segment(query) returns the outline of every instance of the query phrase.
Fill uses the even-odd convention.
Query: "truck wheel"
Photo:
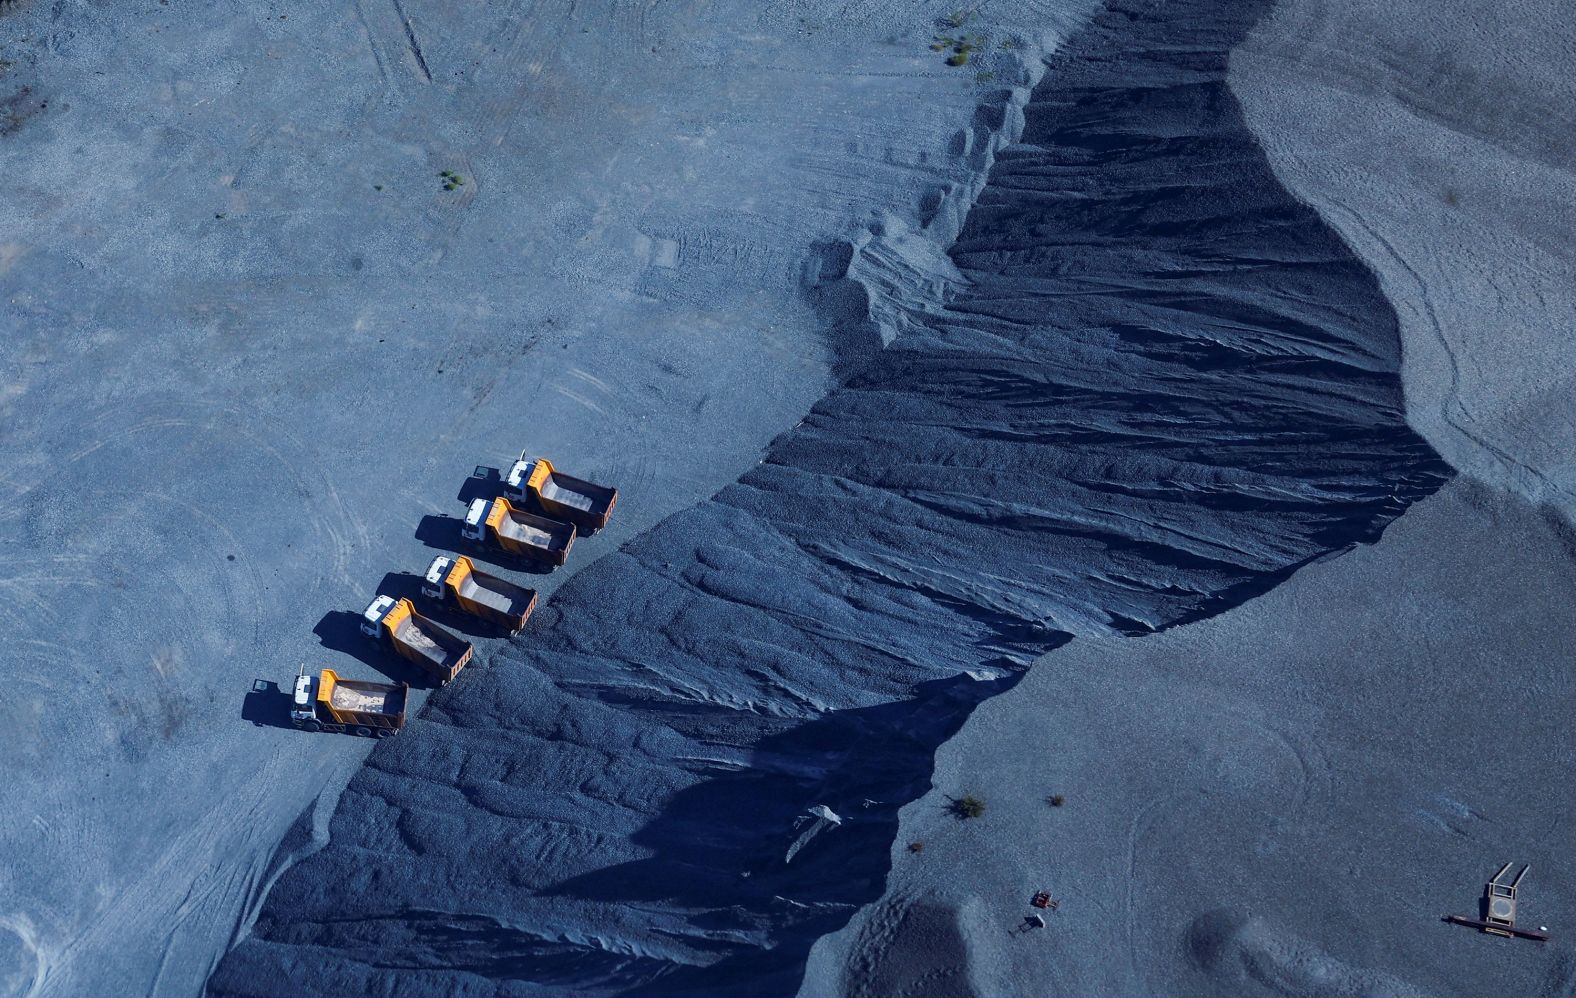
[[[355,734],[364,737],[371,737],[373,733],[370,728],[363,726],[359,726],[355,728]]]
[[[385,729],[387,728],[377,730],[377,737],[381,739],[393,737],[398,732],[394,729]]]
[[[308,720],[299,724],[300,727],[309,732],[317,732],[321,730],[321,724],[314,720]]]

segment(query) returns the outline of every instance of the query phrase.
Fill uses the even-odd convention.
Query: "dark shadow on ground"
[[[463,538],[461,533],[463,522],[462,518],[438,514],[429,514],[422,517],[415,532],[415,537],[429,548],[446,553],[453,553],[469,546]]]
[[[399,572],[391,572],[384,575],[377,589],[378,594],[391,596],[397,599],[409,599],[425,616],[435,616],[428,611],[437,608],[420,592],[424,577],[413,573]]]
[[[503,495],[503,485],[501,469],[479,465],[470,477],[464,480],[456,498],[468,507],[471,502],[478,498],[490,500]]]
[[[259,726],[293,727],[290,718],[291,692],[281,688],[276,682],[257,678],[243,700],[241,716],[245,720]]]

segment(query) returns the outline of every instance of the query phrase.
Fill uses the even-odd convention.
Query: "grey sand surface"
[[[1576,908],[1576,806],[1566,778],[1576,743],[1569,717],[1576,681],[1569,667],[1569,615],[1549,612],[1576,599],[1571,532],[1524,502],[1462,479],[1409,511],[1377,544],[1313,566],[1238,611],[1142,640],[1078,640],[1041,660],[1013,691],[981,706],[936,759],[935,789],[905,809],[886,895],[815,949],[804,995],[1563,995],[1570,991]],[[1494,938],[1440,921],[1446,912],[1475,916],[1484,880],[1510,859],[1532,864],[1521,894],[1521,921],[1552,930],[1550,944]],[[1045,930],[1014,934],[1040,888],[1061,899]],[[984,817],[962,823],[947,813],[948,795],[977,794],[988,803]]]

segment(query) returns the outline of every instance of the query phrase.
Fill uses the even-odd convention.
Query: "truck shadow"
[[[289,714],[291,694],[272,681],[260,679],[254,679],[252,687],[243,700],[241,715],[243,719],[259,726],[292,727]]]
[[[391,572],[384,575],[377,589],[378,594],[411,600],[423,615],[439,619],[439,615],[430,611],[438,609],[421,592],[421,586],[424,580],[422,576],[407,572]]]
[[[396,655],[360,630],[361,615],[350,611],[329,611],[312,630],[324,648],[350,656],[382,674],[391,681],[408,683],[414,688],[432,688],[435,684],[430,677]]]
[[[549,574],[555,567],[527,558],[518,558],[497,549],[465,541],[461,535],[462,519],[438,514],[423,516],[417,527],[415,537],[429,548],[446,553],[461,553],[475,561],[525,574],[540,575]]]
[[[461,549],[463,543],[461,532],[463,522],[460,518],[439,514],[429,514],[422,517],[417,526],[414,537],[430,548],[444,552],[453,552]]]
[[[471,502],[478,498],[490,500],[503,495],[503,483],[501,469],[479,465],[473,473],[462,483],[457,499],[468,507]]]

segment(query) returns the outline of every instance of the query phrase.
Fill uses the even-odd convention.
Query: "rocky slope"
[[[793,991],[810,944],[881,894],[899,809],[928,788],[932,755],[982,699],[1012,686],[1030,659],[1078,634],[1143,634],[1240,604],[1309,561],[1367,539],[1446,478],[1446,468],[1402,420],[1396,321],[1366,268],[1276,181],[1225,84],[1227,55],[1260,13],[1259,5],[1128,3],[1104,13],[1056,54],[1025,108],[1022,141],[1001,153],[946,262],[893,227],[848,261],[872,308],[900,312],[899,333],[771,446],[764,464],[702,504],[673,516],[574,579],[511,650],[431,702],[421,726],[375,751],[342,799],[325,848],[281,877],[252,931],[210,982],[218,995],[345,990],[478,994]]]

